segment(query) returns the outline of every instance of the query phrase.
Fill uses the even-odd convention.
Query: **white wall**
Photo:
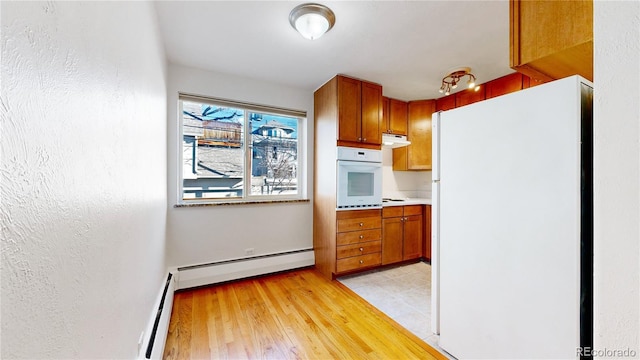
[[[2,42],[1,147],[1,196],[0,217],[2,233],[2,341],[1,358],[58,359],[88,359],[92,358],[129,359],[137,357],[138,338],[149,322],[156,299],[165,279],[166,161],[166,71],[153,6],[148,2],[13,2],[1,1]]]
[[[595,123],[594,206],[595,248],[594,349],[634,349],[637,359],[640,355],[640,145],[640,1],[594,1],[594,117]]]
[[[383,197],[388,198],[401,198],[412,197],[431,198],[431,171],[393,171],[393,149],[382,147],[383,161]]]
[[[185,266],[245,257],[245,249],[254,248],[257,255],[309,248],[313,247],[312,230],[312,207],[310,202],[302,203],[261,204],[174,208],[178,198],[177,189],[178,182],[177,171],[179,150],[178,135],[178,92],[183,92],[246,102],[307,111],[307,139],[303,157],[306,168],[301,171],[312,180],[313,138],[313,90],[293,88],[225,74],[216,73],[170,64],[168,86],[168,153],[169,160],[168,183],[168,257],[170,266]],[[305,192],[311,196],[312,185],[310,180]]]

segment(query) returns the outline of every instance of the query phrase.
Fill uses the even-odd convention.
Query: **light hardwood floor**
[[[285,359],[447,359],[442,355],[337,281],[329,281],[312,268],[299,270],[179,292],[175,294],[172,314],[164,354],[164,359],[256,359],[260,358]]]

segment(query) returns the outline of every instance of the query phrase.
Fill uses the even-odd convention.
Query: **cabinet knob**
[[[365,138],[363,140],[365,143],[367,139]]]
[[[362,260],[360,260],[359,263],[362,264],[365,262]]]
[[[361,223],[359,223],[359,226],[362,227],[364,225],[361,221]]]
[[[363,249],[361,246],[359,249],[362,253]]]
[[[362,239],[365,237],[362,235],[360,235],[359,238]]]
[[[362,138],[358,138],[358,141],[362,141]]]

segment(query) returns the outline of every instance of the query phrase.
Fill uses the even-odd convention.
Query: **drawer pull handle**
[[[360,235],[359,238],[362,239],[365,237],[362,235]]]
[[[363,249],[361,246],[359,249],[362,253]]]
[[[362,264],[365,262],[362,260],[360,260],[359,263]]]

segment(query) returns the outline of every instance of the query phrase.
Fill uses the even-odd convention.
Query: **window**
[[[179,119],[181,127],[181,162],[179,197],[180,203],[228,201],[246,201],[284,199],[300,199],[302,195],[299,159],[301,145],[299,137],[307,114],[303,112],[181,94],[179,98]]]

